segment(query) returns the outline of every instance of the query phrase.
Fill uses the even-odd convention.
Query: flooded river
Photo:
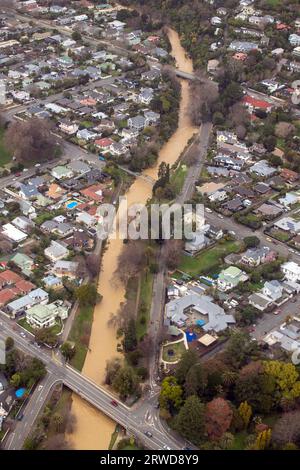
[[[116,348],[117,344],[115,328],[108,326],[108,321],[112,313],[117,313],[120,303],[124,301],[124,288],[116,284],[113,279],[117,264],[118,257],[123,247],[123,242],[119,240],[112,240],[107,246],[102,259],[102,267],[99,279],[99,291],[103,296],[103,300],[95,307],[90,343],[90,350],[86,357],[83,373],[98,383],[103,384],[106,361],[117,355]],[[73,394],[72,411],[77,419],[76,431],[67,438],[74,449],[93,450],[107,449],[109,444],[111,435],[116,424]],[[176,161],[186,146],[188,141],[197,129],[192,126],[187,111],[189,104],[188,82],[181,81],[182,89],[179,117],[178,129],[160,151],[159,158],[154,168],[149,169],[144,172],[156,179],[159,165],[162,161],[172,164]],[[193,69],[192,61],[186,57],[185,52],[180,43],[178,34],[170,29],[168,34],[172,48],[172,53],[180,70],[191,73]],[[135,203],[145,203],[152,193],[152,187],[148,182],[138,178],[127,192],[128,205]]]

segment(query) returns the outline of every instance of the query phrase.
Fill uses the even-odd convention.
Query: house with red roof
[[[114,142],[112,139],[108,138],[102,138],[100,139],[96,139],[94,143],[96,147],[100,148],[99,149],[108,151]]]
[[[257,99],[251,96],[247,95],[242,98],[242,103],[248,108],[251,113],[255,110],[261,110],[266,112],[270,112],[272,109],[273,105],[270,103],[266,101]]]

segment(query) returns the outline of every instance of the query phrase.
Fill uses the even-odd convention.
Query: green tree
[[[184,386],[186,396],[195,395],[202,396],[204,391],[207,384],[207,379],[201,364],[195,364],[191,366],[186,375]]]
[[[98,294],[96,285],[92,283],[87,283],[82,285],[76,289],[75,294],[76,297],[79,302],[80,306],[94,306],[101,298],[102,297]]]
[[[244,364],[248,360],[252,353],[254,353],[257,347],[254,343],[250,338],[248,334],[243,332],[234,332],[229,339],[225,353],[227,362],[233,367],[238,368]]]
[[[252,414],[252,409],[250,405],[249,405],[247,401],[245,401],[241,403],[238,409],[239,414],[241,417],[244,423],[246,429],[248,427]]]
[[[123,344],[124,350],[125,352],[129,352],[135,350],[137,346],[137,342],[136,329],[135,320],[132,316],[132,318],[130,318],[124,330],[124,337]]]
[[[193,395],[193,396],[188,397],[186,401],[175,418],[174,427],[182,436],[190,441],[196,445],[200,445],[201,442],[204,436],[204,412],[205,408],[203,404],[197,396]]]
[[[10,382],[13,387],[18,388],[20,386],[21,382],[21,375],[20,373],[16,373],[12,375]]]
[[[178,381],[178,383],[183,384],[185,381],[187,374],[192,366],[196,364],[198,362],[198,358],[197,353],[193,350],[188,350],[183,353],[181,358],[177,365],[176,369],[175,376]]]
[[[124,399],[131,395],[132,395],[138,391],[139,380],[133,368],[129,366],[125,365],[125,366],[119,368],[114,378],[112,383],[113,387],[119,394],[122,399]]]
[[[169,376],[163,380],[161,388],[159,400],[161,408],[163,408],[171,411],[178,410],[182,404],[183,400],[182,397],[183,393],[183,389],[178,383],[177,379],[173,376]]]
[[[69,342],[64,342],[61,347],[61,352],[65,358],[66,360],[70,360],[74,357],[76,350],[75,346],[73,345]]]
[[[5,347],[6,351],[9,351],[13,349],[14,345],[14,339],[10,337],[7,337],[5,343]]]
[[[251,248],[258,247],[260,243],[260,241],[258,237],[254,236],[248,236],[243,239],[243,243],[244,242],[246,248]]]

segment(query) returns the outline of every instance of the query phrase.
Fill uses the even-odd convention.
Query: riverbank
[[[83,369],[83,373],[99,384],[103,384],[106,364],[107,360],[118,355],[116,350],[117,346],[116,332],[114,328],[108,325],[110,317],[119,310],[121,304],[125,299],[125,291],[123,286],[115,282],[114,275],[117,268],[118,257],[123,248],[123,240],[111,240],[103,256],[98,288],[103,296],[102,302],[95,307],[89,348]],[[114,423],[105,416],[74,395],[73,399],[72,410],[76,417],[77,426],[75,432],[67,437],[72,447],[76,449],[108,449],[110,439],[115,427]],[[190,101],[189,86],[187,82],[181,81],[181,95],[178,124],[178,128],[161,150],[156,165],[143,173],[157,179],[159,165],[163,161],[172,165],[178,158],[185,148],[189,140],[198,129],[194,128],[191,124],[188,112]],[[181,70],[192,73],[193,69],[192,63],[183,50],[177,33],[172,30],[167,30],[172,49],[171,53],[174,57],[177,65]],[[152,186],[146,181],[139,178],[132,185],[126,193],[128,205],[135,203],[145,203],[152,195]]]

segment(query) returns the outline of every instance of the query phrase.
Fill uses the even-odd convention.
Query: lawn
[[[163,346],[163,352],[162,357],[164,361],[169,362],[175,362],[179,361],[182,355],[186,350],[184,343],[184,341],[181,341],[176,343]],[[173,351],[173,355],[168,355],[168,354],[169,349]]]
[[[236,241],[226,241],[224,242],[220,242],[214,247],[204,251],[194,258],[184,255],[182,257],[180,267],[179,265],[178,270],[182,271],[192,276],[198,276],[204,274],[212,273],[212,271],[217,270],[225,256],[232,253],[238,253],[240,249],[240,243]]]
[[[74,356],[70,362],[73,367],[80,371],[82,370],[85,360],[88,349],[88,347],[92,324],[94,307],[90,306],[85,306],[80,308],[79,308],[76,314],[68,340],[75,343],[76,351]]]
[[[291,235],[283,231],[274,229],[276,230],[272,230],[271,234],[272,234],[273,237],[280,241],[284,242],[288,241],[291,237]]]
[[[140,304],[138,309],[136,327],[136,331],[138,340],[141,340],[142,338],[147,332],[151,306],[152,296],[153,274],[147,272],[147,275],[143,274],[142,276],[140,290]]]
[[[186,165],[181,163],[171,177],[171,183],[175,190],[176,194],[178,194],[181,192],[187,173],[188,170]]]
[[[4,130],[0,128],[0,167],[2,167],[4,166],[11,161],[12,156],[11,154],[7,149],[4,144]]]

